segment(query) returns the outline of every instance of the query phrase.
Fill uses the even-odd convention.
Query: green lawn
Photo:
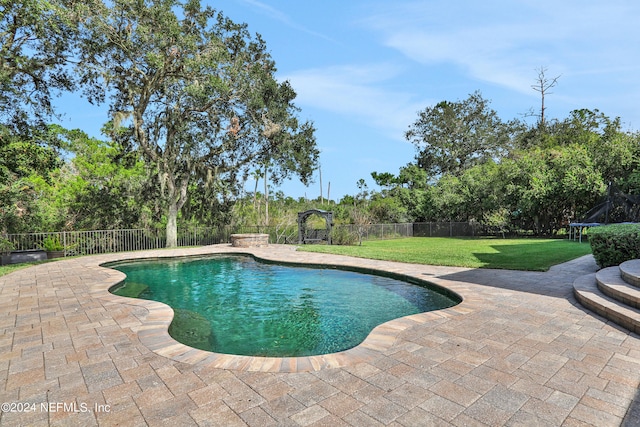
[[[16,270],[32,265],[33,264],[10,264],[12,265],[0,266],[0,276],[4,275]]]
[[[37,261],[25,263],[15,264],[0,266],[0,276],[11,273],[13,271],[39,264],[47,262],[51,262],[48,260],[44,260],[46,261]]]
[[[545,271],[551,266],[591,253],[591,245],[567,240],[547,239],[454,238],[414,238],[374,241],[365,241],[362,246],[314,245],[300,245],[300,251],[331,253],[366,258],[423,264],[480,268],[492,268],[518,270]],[[38,263],[29,263],[4,266],[0,266],[0,276],[15,270],[33,265]]]
[[[591,253],[591,246],[587,243],[580,243],[568,240],[546,239],[455,238],[426,238],[415,237],[392,240],[366,241],[361,246],[313,245],[302,245],[299,250],[304,251],[329,253],[366,258],[433,265],[539,271],[547,271],[552,265],[564,262]]]

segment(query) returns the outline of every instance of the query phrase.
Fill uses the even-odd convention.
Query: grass
[[[69,257],[49,259],[45,260],[14,264],[4,265],[0,266],[0,276],[5,275],[17,270],[44,263],[53,262],[65,259],[74,258],[73,257]]]
[[[0,266],[0,276],[2,276],[10,273],[17,270],[42,263],[47,261],[36,261],[32,262],[15,264],[4,265]]]
[[[591,246],[587,243],[580,243],[568,240],[546,239],[453,238],[426,238],[414,237],[401,239],[373,241],[365,241],[362,246],[314,245],[302,245],[299,250],[303,251],[328,253],[374,259],[433,265],[537,271],[546,271],[553,265],[571,260],[591,253]],[[0,266],[0,276],[22,268],[54,260]]]
[[[510,239],[488,238],[426,238],[414,237],[393,240],[365,241],[362,246],[312,245],[301,246],[299,250],[304,251],[328,253],[374,259],[433,265],[537,271],[546,271],[553,265],[565,262],[591,253],[591,245],[567,240],[549,239]]]

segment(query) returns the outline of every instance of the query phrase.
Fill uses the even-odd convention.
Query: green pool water
[[[111,289],[113,294],[153,300],[165,303],[173,308],[176,315],[168,331],[175,339],[187,345],[204,350],[228,354],[281,357],[325,354],[349,349],[361,343],[376,326],[393,319],[417,313],[450,307],[460,302],[456,295],[439,289],[408,283],[394,278],[329,268],[296,267],[260,262],[248,256],[231,256],[225,255],[202,259],[190,259],[131,262],[112,266],[128,275],[125,281]]]

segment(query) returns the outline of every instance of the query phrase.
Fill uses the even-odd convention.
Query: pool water
[[[222,255],[203,259],[191,259],[130,262],[111,267],[126,273],[127,279],[110,290],[115,294],[159,301],[173,307],[175,316],[168,333],[184,344],[204,350],[228,354],[277,357],[318,355],[342,351],[359,345],[376,326],[393,319],[417,313],[450,307],[460,302],[455,295],[435,288],[413,284],[387,277],[328,268],[305,268],[258,262],[251,257]]]

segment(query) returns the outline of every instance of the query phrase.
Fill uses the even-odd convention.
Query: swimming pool
[[[283,357],[316,355],[338,352],[354,347],[361,343],[376,326],[398,317],[450,307],[462,301],[458,296],[448,291],[418,280],[405,281],[392,277],[332,268],[313,268],[260,262],[250,256],[234,255],[221,255],[194,259],[147,260],[122,263],[110,266],[126,274],[128,279],[109,290],[114,294],[164,302],[174,309],[174,319],[168,331],[174,339],[194,348],[220,353],[241,355]]]

